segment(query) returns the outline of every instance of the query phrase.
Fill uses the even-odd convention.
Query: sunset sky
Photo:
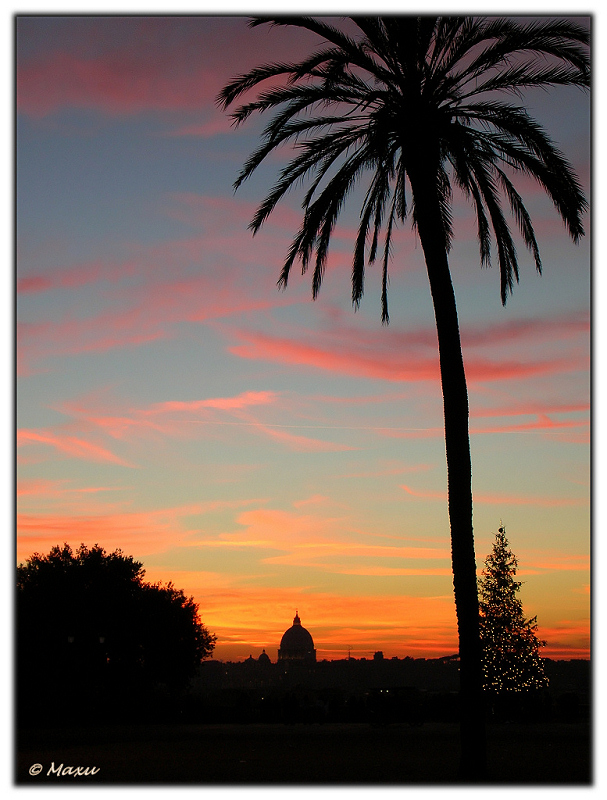
[[[253,239],[247,223],[285,161],[276,156],[234,195],[232,184],[259,138],[263,117],[235,131],[213,100],[228,79],[266,61],[292,60],[310,52],[318,40],[304,32],[247,28],[246,17],[20,17],[16,24],[17,561],[63,542],[119,548],[143,562],[148,580],[172,581],[199,602],[202,621],[218,636],[215,658],[237,660],[266,651],[272,660],[296,610],[314,639],[318,658],[370,657],[379,649],[387,656],[443,656],[458,651],[450,561],[442,409],[434,319],[421,248],[409,224],[397,232],[391,266],[389,327],[381,326],[381,267],[368,269],[364,302],[356,313],[350,303],[351,254],[357,226],[356,195],[339,222],[321,295],[312,303],[310,279],[295,272],[285,293],[275,287],[283,260],[300,220],[300,197],[290,195]],[[544,266],[541,278],[521,242],[521,279],[505,308],[501,306],[498,268],[480,270],[472,209],[455,197],[455,242],[450,259],[458,306],[470,398],[475,540],[479,572],[501,519],[519,564],[524,612],[537,617],[546,657],[589,657],[590,621],[590,216],[585,221],[587,236],[575,247],[550,203],[531,182],[519,184],[534,220]],[[526,94],[525,103],[570,158],[590,199],[590,97],[578,89]]]

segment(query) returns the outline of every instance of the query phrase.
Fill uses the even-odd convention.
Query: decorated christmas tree
[[[480,627],[483,652],[484,690],[494,694],[509,692],[521,692],[542,688],[548,685],[539,651],[546,643],[537,638],[537,617],[525,619],[522,604],[517,596],[522,583],[515,579],[518,563],[509,546],[503,525],[496,535],[492,551],[485,560],[485,567],[479,582]]]

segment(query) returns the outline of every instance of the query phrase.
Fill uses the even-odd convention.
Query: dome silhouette
[[[312,637],[308,630],[301,625],[301,621],[296,611],[292,626],[283,634],[278,652],[278,661],[316,661],[316,652]]]

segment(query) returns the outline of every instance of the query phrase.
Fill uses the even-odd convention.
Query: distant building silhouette
[[[296,610],[292,626],[283,634],[278,652],[278,661],[316,662],[316,652],[311,634],[301,625],[301,621]]]

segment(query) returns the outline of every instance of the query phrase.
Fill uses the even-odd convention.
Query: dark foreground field
[[[367,785],[378,784],[450,784],[457,783],[458,725],[447,723],[427,723],[418,727],[402,724],[383,726],[339,723],[322,725],[282,724],[128,726],[56,731],[30,731],[21,733],[17,756],[17,783],[30,785],[53,784],[204,784],[209,785],[276,784]],[[585,722],[489,725],[489,775],[487,783],[525,785],[588,785],[591,780],[590,726]],[[99,768],[95,775],[47,774],[52,764],[56,770],[61,766]]]

